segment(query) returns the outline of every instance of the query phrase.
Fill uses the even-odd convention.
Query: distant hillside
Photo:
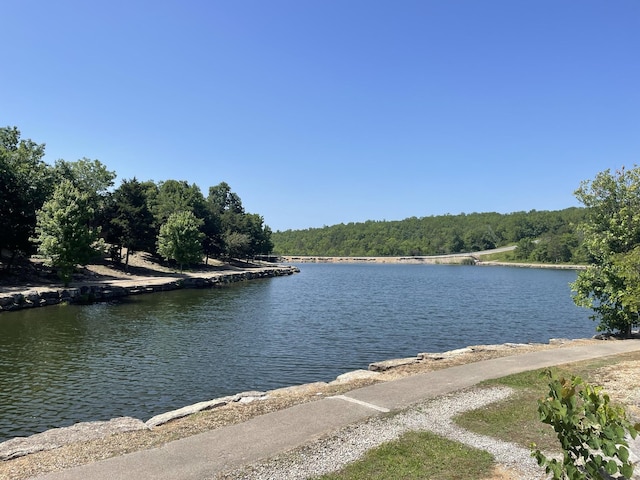
[[[435,255],[479,251],[507,245],[518,244],[517,259],[550,262],[582,262],[586,261],[581,245],[581,240],[576,228],[585,218],[586,209],[574,207],[558,211],[541,211],[517,212],[508,214],[490,213],[479,213],[422,217],[413,217],[398,221],[370,221],[299,230],[276,231],[272,235],[275,255],[350,256],[390,256]]]

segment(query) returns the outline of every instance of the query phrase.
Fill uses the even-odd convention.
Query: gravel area
[[[398,438],[408,431],[428,430],[448,438],[491,453],[502,468],[512,474],[507,478],[527,480],[544,479],[544,473],[530,456],[530,451],[519,446],[467,431],[455,425],[451,418],[463,412],[480,408],[488,404],[507,398],[512,392],[510,388],[501,387],[488,389],[473,389],[438,398],[424,403],[396,414],[371,418],[364,422],[346,427],[336,433],[259,464],[248,466],[212,478],[218,480],[252,480],[305,479],[338,470],[347,464],[356,461],[370,449]]]

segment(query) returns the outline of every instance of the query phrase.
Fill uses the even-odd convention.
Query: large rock
[[[380,372],[360,369],[358,370],[347,372],[338,376],[334,381],[330,382],[330,385],[350,383],[350,382],[359,380],[376,379],[380,376]]]
[[[8,460],[40,451],[55,449],[67,444],[88,441],[119,433],[147,429],[143,421],[129,417],[121,417],[107,421],[85,422],[68,427],[57,428],[27,437],[19,437],[0,443],[0,461]]]
[[[173,420],[185,417],[198,412],[215,408],[225,405],[235,400],[233,396],[229,396],[207,401],[200,402],[154,416],[145,422],[145,426],[148,428],[153,428]]]
[[[258,391],[250,391],[240,393],[235,395],[223,397],[207,401],[200,402],[154,416],[144,423],[149,428],[157,427],[170,421],[188,416],[195,413],[220,407],[232,402],[247,403],[260,399],[267,398],[267,393]]]
[[[473,349],[469,347],[464,347],[466,348],[462,348],[448,351],[439,353],[421,353],[417,355],[418,360],[439,360],[444,359],[451,358],[465,354],[472,353]]]
[[[393,359],[372,363],[369,366],[369,370],[376,372],[384,371],[401,366],[413,364],[418,362],[418,357],[409,357],[405,358]]]

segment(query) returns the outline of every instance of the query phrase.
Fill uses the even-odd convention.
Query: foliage
[[[205,217],[205,200],[199,187],[195,184],[189,185],[186,181],[168,180],[159,183],[155,191],[149,191],[149,207],[153,214],[155,219],[156,225],[160,226],[166,222],[169,216],[177,212],[183,212],[190,211],[197,217],[201,219]]]
[[[550,379],[548,396],[538,401],[538,409],[542,422],[553,426],[563,450],[563,461],[548,458],[537,448],[532,454],[540,465],[545,467],[547,474],[552,474],[554,480],[564,479],[573,480],[592,478],[603,478],[600,473],[605,472],[611,475],[619,472],[628,479],[633,475],[633,467],[630,461],[626,433],[635,438],[640,425],[633,425],[627,420],[623,407],[611,405],[609,396],[602,392],[602,388],[585,383],[578,376],[573,376],[569,379],[559,378],[547,370],[547,375]]]
[[[116,176],[115,172],[109,170],[98,160],[93,160],[85,158],[76,161],[70,162],[63,160],[57,160],[53,169],[58,181],[68,180],[81,192],[88,196],[89,203],[94,212],[94,216],[91,220],[92,227],[98,227],[104,215],[104,211],[107,205],[107,195],[108,189],[112,186]]]
[[[119,258],[123,247],[130,251],[155,249],[161,226],[165,224],[171,215],[181,212],[191,212],[198,221],[201,248],[208,257],[237,252],[245,257],[271,253],[273,246],[270,230],[260,215],[245,212],[239,196],[224,182],[209,188],[209,196],[206,200],[198,185],[176,180],[168,180],[157,183],[150,181],[123,181],[120,187],[110,193],[116,174],[99,161],[85,158],[72,162],[59,159],[52,168],[43,161],[44,145],[20,138],[20,131],[15,127],[0,128],[0,252],[10,252],[11,260],[2,259],[5,268],[9,268],[15,256],[34,252],[37,243],[41,248],[50,249],[50,241],[35,241],[49,228],[43,223],[36,232],[38,212],[48,201],[52,201],[55,185],[64,185],[65,194],[70,194],[70,187],[79,195],[76,200],[86,206],[78,238],[89,232],[91,237],[100,230],[105,240],[112,244],[113,256]],[[50,210],[63,199],[59,197],[42,212],[41,223],[55,214]],[[60,206],[65,211],[61,216],[70,215],[69,205]],[[225,245],[225,239],[231,239],[232,245]],[[52,232],[51,239],[57,235]]]
[[[93,217],[93,210],[89,194],[81,192],[68,180],[63,180],[56,188],[51,199],[47,200],[37,214],[36,241],[39,245],[38,251],[49,258],[52,265],[58,269],[58,272],[66,287],[69,283],[75,266],[79,264],[85,264],[97,253],[94,244],[98,238],[98,231],[89,225]]]
[[[120,186],[110,195],[103,222],[105,226],[103,230],[106,240],[120,249],[125,246],[127,250],[125,264],[128,265],[129,254],[134,251],[139,251],[143,250],[152,251],[154,247],[154,240],[156,236],[153,227],[153,216],[148,207],[146,189],[137,179],[124,180]]]
[[[225,252],[228,258],[240,258],[249,256],[250,243],[250,239],[248,235],[241,233],[232,231],[228,231],[224,236],[225,248]]]
[[[57,160],[54,167],[55,173],[61,180],[69,180],[79,190],[88,194],[92,197],[98,197],[104,195],[113,184],[116,175],[114,171],[110,171],[98,160],[92,160],[87,158],[83,158],[73,162],[62,160]]]
[[[576,192],[576,196],[587,208],[588,215],[581,229],[584,237],[584,246],[592,260],[586,271],[580,272],[577,279],[572,285],[574,292],[574,302],[578,305],[592,309],[594,313],[592,318],[599,321],[598,331],[619,331],[628,335],[632,325],[638,321],[639,305],[638,295],[640,274],[638,270],[640,239],[640,169],[636,168],[629,170],[623,169],[612,174],[609,170],[599,173],[593,181],[584,181]]]
[[[19,253],[27,254],[33,252],[33,245],[31,239],[35,233],[36,213],[51,194],[53,189],[51,168],[42,161],[44,154],[45,145],[36,143],[29,139],[20,139],[20,131],[15,127],[0,128],[0,250],[5,249],[9,250],[13,256]]]
[[[179,264],[181,272],[185,265],[200,263],[203,257],[202,244],[203,235],[199,230],[203,222],[199,219],[190,211],[184,211],[171,214],[160,228],[160,232],[158,238],[158,253],[167,260],[174,260]]]
[[[226,182],[222,182],[216,186],[210,187],[207,201],[213,213],[219,220],[222,250],[230,257],[248,257],[253,255],[270,253],[274,247],[271,238],[272,233],[269,227],[264,224],[264,220],[262,216],[245,212],[240,197],[232,191]]]
[[[485,213],[434,216],[420,218],[414,217],[399,221],[371,221],[336,225],[328,227],[273,233],[272,238],[275,252],[282,255],[378,256],[433,255],[473,252],[517,243],[524,239],[530,241],[531,249],[519,253],[520,260],[560,262],[574,261],[581,242],[575,226],[584,219],[585,209],[571,208],[560,211],[543,211],[517,212],[509,214]]]

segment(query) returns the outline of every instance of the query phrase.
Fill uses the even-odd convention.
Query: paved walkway
[[[472,386],[481,381],[530,370],[584,360],[640,350],[640,340],[604,341],[600,344],[553,349],[493,359],[431,372],[357,389],[340,396],[326,398],[254,418],[244,423],[215,430],[172,442],[158,448],[132,453],[60,472],[37,477],[41,480],[202,480],[229,469],[262,460],[316,439],[341,427],[387,411],[407,407],[418,402]]]

